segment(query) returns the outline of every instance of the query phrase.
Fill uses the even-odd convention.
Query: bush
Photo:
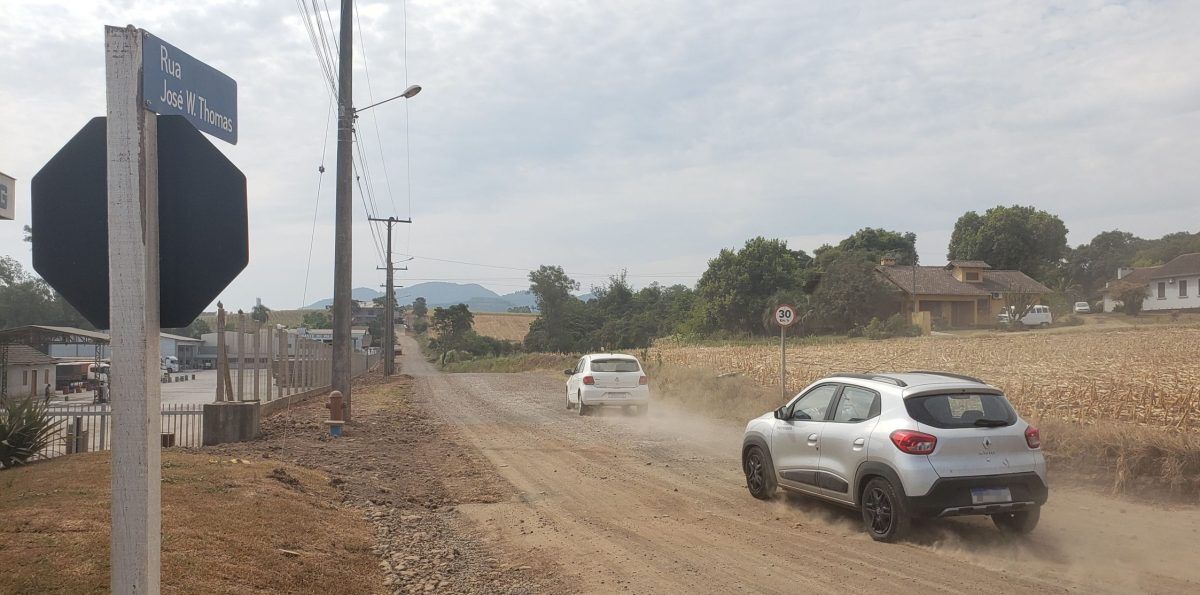
[[[418,334],[423,334],[427,331],[429,326],[427,321],[423,319],[419,319],[413,322],[413,330]]]
[[[921,335],[921,330],[919,326],[911,324],[904,315],[897,313],[883,321],[877,318],[872,318],[866,326],[862,328],[862,336],[872,340],[879,340],[897,337],[912,337]]]
[[[0,410],[0,468],[9,468],[25,464],[55,440],[54,436],[62,420],[54,421],[48,416],[45,408],[32,398],[27,398],[23,400],[6,402]]]

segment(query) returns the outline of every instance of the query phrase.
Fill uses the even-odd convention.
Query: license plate
[[[972,503],[976,505],[982,504],[1001,503],[1011,502],[1012,500],[1010,489],[1005,486],[1000,488],[971,488]]]
[[[608,393],[606,396],[610,398],[625,398],[629,396],[628,393]]]

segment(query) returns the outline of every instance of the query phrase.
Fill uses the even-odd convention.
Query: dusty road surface
[[[565,407],[562,381],[544,374],[441,374],[415,354],[404,357],[403,370],[416,377],[416,401],[478,451],[477,465],[491,468],[512,486],[515,496],[501,502],[459,505],[458,510],[476,523],[487,541],[545,561],[543,568],[558,568],[564,583],[585,592],[749,592],[762,593],[896,591],[902,588],[944,592],[1200,592],[1200,510],[1146,506],[1055,484],[1040,527],[1029,539],[1003,538],[985,518],[921,523],[910,544],[878,545],[860,532],[855,513],[800,498],[782,496],[771,503],[749,497],[739,467],[740,427],[708,421],[657,403],[645,418],[627,417],[615,411],[582,418]],[[404,353],[420,353],[413,340],[403,338]]]

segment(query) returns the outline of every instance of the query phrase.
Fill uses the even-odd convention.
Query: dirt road
[[[1028,540],[1006,540],[983,518],[921,523],[911,544],[879,545],[860,532],[856,514],[802,498],[782,497],[773,502],[758,502],[746,493],[738,459],[742,428],[713,422],[656,404],[645,418],[627,417],[615,412],[583,418],[565,409],[562,381],[543,374],[441,374],[418,356],[408,355],[403,370],[417,378],[417,396],[435,417],[454,427],[481,454],[477,465],[488,466],[512,485],[517,496],[505,502],[458,506],[492,540],[562,569],[565,581],[582,591],[681,592],[758,592],[762,593],[892,591],[902,587],[948,592],[1197,592],[1200,588],[1200,555],[1196,554],[1200,514],[1195,508],[1169,510],[1118,500],[1055,484],[1039,530]],[[419,353],[414,341],[404,338],[405,354]]]

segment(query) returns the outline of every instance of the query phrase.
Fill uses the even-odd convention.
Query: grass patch
[[[164,592],[220,593],[381,592],[371,527],[356,510],[337,504],[341,499],[323,474],[267,460],[249,461],[167,451],[162,454],[162,584]],[[62,457],[0,473],[0,593],[101,593],[109,591],[110,459],[108,451]]]

